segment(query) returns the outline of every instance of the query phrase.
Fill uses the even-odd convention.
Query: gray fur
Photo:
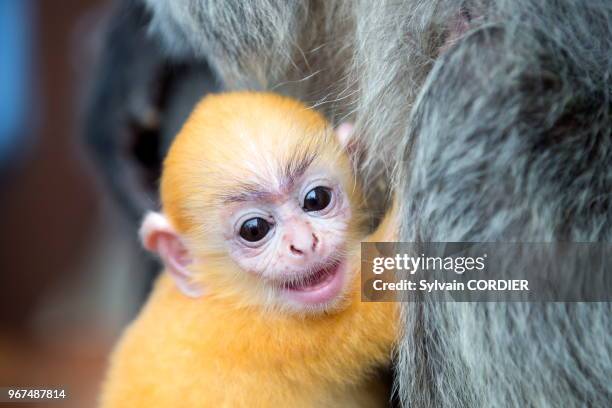
[[[409,241],[612,241],[612,63],[612,5],[596,2],[574,6],[558,2],[553,10],[537,10],[527,2],[514,2],[496,10],[499,20],[473,31],[435,64],[416,102],[401,151],[404,160],[399,168],[398,189],[411,199],[403,202],[403,239]],[[397,363],[404,373],[397,378],[406,406],[443,407],[489,407],[524,406],[547,407],[611,406],[612,398],[612,337],[611,304],[576,304],[471,304],[433,303],[425,299],[421,304],[405,304],[406,332]]]
[[[160,33],[165,41],[167,48],[177,55],[195,55],[219,63],[216,67],[225,82],[237,87],[247,86],[264,87],[277,80],[294,60],[294,47],[298,44],[297,33],[302,31],[308,14],[307,3],[297,0],[264,0],[258,3],[238,1],[219,1],[201,2],[197,0],[162,1],[158,0],[147,0],[153,12],[152,29]]]
[[[352,95],[346,79],[352,56],[352,48],[345,33],[352,32],[353,21],[350,8],[342,2],[327,1],[287,0],[232,1],[218,0],[205,1],[197,0],[143,0],[153,13],[151,28],[153,34],[159,36],[168,52],[176,58],[193,57],[207,58],[218,72],[227,89],[269,89],[298,97],[307,102],[321,107],[329,114],[337,117],[347,112],[346,104]]]
[[[212,0],[147,1],[154,13],[154,25],[169,45],[184,53],[210,57],[229,86],[280,90],[314,103],[336,121],[348,115],[357,119],[357,133],[365,146],[364,175],[392,186],[401,200],[403,241],[612,241],[612,2],[603,0],[501,0],[479,1],[423,0],[290,1],[224,2]],[[423,302],[404,304],[405,334],[399,348],[397,386],[405,407],[503,407],[612,406],[612,328],[610,304],[437,304],[423,298]],[[472,29],[447,50],[456,17],[470,15]]]

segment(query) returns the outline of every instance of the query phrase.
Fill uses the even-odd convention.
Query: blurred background
[[[71,398],[51,406],[82,407],[94,406],[110,349],[122,329],[137,312],[150,285],[155,264],[141,249],[136,239],[137,221],[144,208],[154,208],[159,159],[166,144],[160,138],[161,133],[172,135],[191,103],[209,89],[210,83],[190,88],[186,106],[175,114],[174,125],[160,133],[158,112],[145,104],[137,105],[131,118],[112,121],[118,115],[108,113],[113,100],[129,100],[127,96],[108,90],[122,88],[99,79],[122,71],[121,61],[128,60],[148,72],[157,73],[148,78],[149,83],[163,83],[165,94],[181,92],[173,77],[211,76],[206,67],[191,68],[189,64],[158,68],[161,63],[145,37],[146,14],[124,3],[118,11],[114,2],[98,0],[0,0],[0,198],[0,386],[54,386],[67,388]],[[129,154],[148,174],[138,173],[139,181],[119,187],[123,179],[135,176],[106,164],[118,162],[113,149],[119,145],[108,142],[113,138],[132,138],[126,145]],[[141,58],[124,49],[118,53],[105,51],[119,35],[145,55]],[[125,17],[138,23],[131,34],[108,23]],[[157,70],[141,67],[146,61]]]

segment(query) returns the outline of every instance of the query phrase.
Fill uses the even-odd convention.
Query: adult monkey
[[[144,0],[153,13],[152,27],[173,54],[208,58],[229,88],[251,87],[280,90],[317,104],[335,121],[354,114],[358,134],[367,150],[363,164],[364,176],[390,181],[401,199],[402,241],[483,241],[506,240],[545,241],[610,241],[612,237],[612,174],[609,166],[612,161],[612,3],[602,0],[588,2],[524,0],[456,1],[447,0],[347,1],[285,1],[229,2],[210,0]],[[611,305],[602,304],[434,304],[426,299],[421,303],[404,305],[406,332],[399,355],[398,389],[405,405],[414,407],[610,406],[612,402],[612,373]]]
[[[104,177],[108,180],[115,199],[134,228],[139,227],[143,213],[158,206],[157,186],[161,171],[160,163],[173,138],[196,103],[204,95],[218,90],[219,86],[206,61],[189,58],[169,60],[156,41],[146,33],[151,16],[140,0],[124,0],[115,4],[111,11],[108,24],[103,35],[104,48],[98,57],[95,75],[96,80],[90,90],[84,122],[84,128],[88,143]]]

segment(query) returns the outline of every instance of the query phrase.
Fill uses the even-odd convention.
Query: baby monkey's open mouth
[[[344,280],[346,266],[344,260],[331,260],[317,268],[311,272],[282,283],[282,289],[289,298],[302,304],[309,305],[325,304],[335,299],[340,293],[342,289]]]
[[[334,261],[330,263],[297,280],[288,282],[285,284],[286,289],[291,290],[305,291],[314,290],[324,285],[333,279],[341,262],[337,261]]]

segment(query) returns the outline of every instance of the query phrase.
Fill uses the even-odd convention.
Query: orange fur
[[[387,390],[373,378],[376,369],[389,364],[396,331],[394,325],[396,309],[391,303],[361,303],[357,286],[352,305],[341,312],[320,316],[298,318],[288,315],[272,315],[253,308],[238,309],[231,303],[212,298],[188,299],[178,292],[166,275],[157,283],[154,293],[139,317],[127,331],[113,355],[111,368],[104,390],[102,407],[128,407],[132,408],[167,407],[385,407]]]
[[[357,220],[349,244],[349,259],[352,270],[350,288],[341,308],[323,313],[298,315],[266,308],[259,302],[244,302],[252,295],[255,277],[238,274],[237,268],[223,258],[224,247],[204,238],[214,232],[216,214],[204,211],[217,205],[217,193],[246,178],[274,177],[275,168],[270,158],[275,157],[282,161],[298,149],[317,150],[321,163],[333,163],[347,185],[353,184],[352,199],[359,200],[359,189],[352,179],[349,164],[327,123],[321,115],[290,99],[270,94],[236,93],[205,98],[196,109],[175,141],[165,162],[162,184],[162,201],[168,218],[196,255],[193,269],[206,286],[206,295],[196,299],[184,297],[166,274],[159,279],[149,300],[139,316],[126,332],[114,352],[102,396],[102,408],[131,407],[379,407],[387,405],[388,389],[377,378],[377,370],[388,366],[397,332],[397,307],[391,303],[361,303],[357,269],[359,264]],[[371,238],[389,237],[389,222]],[[254,161],[258,164],[257,171],[250,169]],[[233,118],[220,124],[218,118]],[[270,174],[259,174],[269,166]]]

